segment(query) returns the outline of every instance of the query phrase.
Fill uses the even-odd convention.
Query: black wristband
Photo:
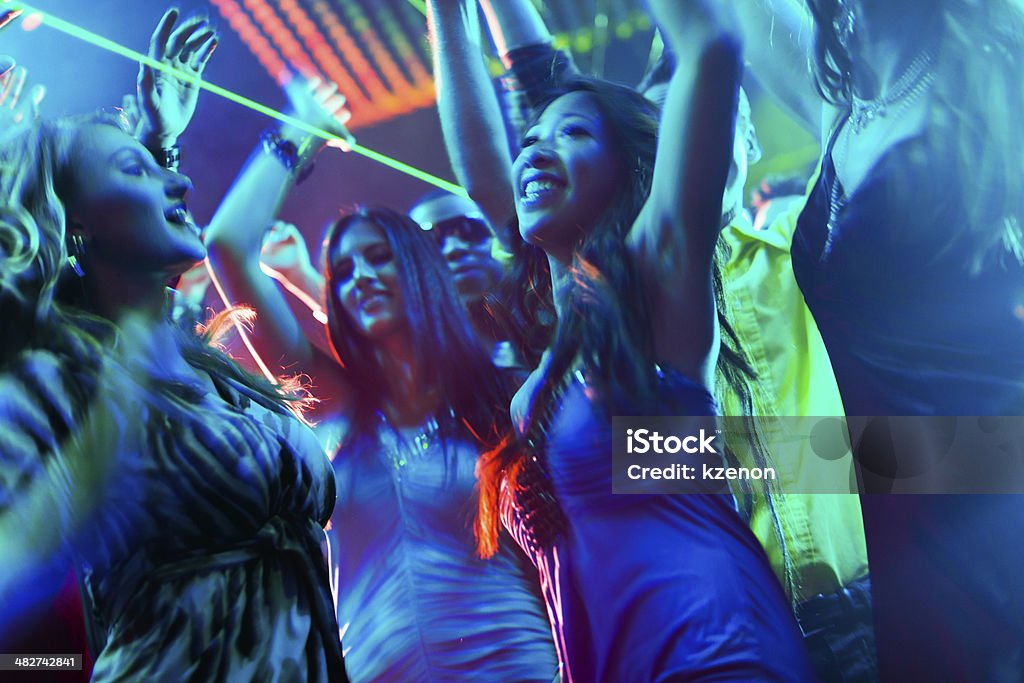
[[[272,155],[289,171],[295,171],[299,165],[299,158],[298,149],[295,143],[280,136],[277,130],[273,128],[268,128],[261,132],[260,139],[264,152]]]
[[[181,155],[181,150],[179,144],[175,144],[168,148],[159,148],[150,150],[158,164],[162,167],[174,171],[178,171],[180,165]]]
[[[294,142],[282,137],[275,128],[267,128],[260,135],[263,151],[274,156],[286,169],[296,175],[295,183],[299,184],[305,181],[313,171],[314,164],[311,158],[303,159],[299,149]]]

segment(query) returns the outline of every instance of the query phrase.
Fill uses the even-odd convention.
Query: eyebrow
[[[589,124],[595,126],[600,126],[600,119],[596,119],[584,114],[576,112],[564,112],[566,113],[560,114],[558,118],[554,120],[554,125],[560,124],[571,118],[575,118],[580,119]],[[542,122],[538,121],[525,131],[521,138],[524,139],[529,136],[527,135],[540,126]]]
[[[577,119],[582,119],[588,123],[598,124],[599,120],[579,112],[566,112],[559,117],[557,121],[563,121],[566,119],[574,118]]]
[[[130,154],[136,158],[145,161],[145,156],[137,148],[130,146],[123,146],[112,153],[108,158],[112,160],[117,160],[117,158],[126,154]]]

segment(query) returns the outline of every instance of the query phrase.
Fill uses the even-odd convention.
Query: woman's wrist
[[[151,150],[169,148],[177,145],[178,135],[160,130],[145,116],[138,123],[136,136],[145,147]]]
[[[288,124],[284,124],[278,128],[268,128],[261,133],[260,139],[265,153],[273,155],[285,168],[295,174],[296,181],[300,182],[308,176],[313,167],[312,160],[321,149],[326,145],[326,141],[319,137],[308,133]]]
[[[177,136],[158,134],[148,129],[144,129],[138,136],[139,141],[146,147],[160,166],[177,171],[180,165],[181,155],[180,147],[177,143]]]

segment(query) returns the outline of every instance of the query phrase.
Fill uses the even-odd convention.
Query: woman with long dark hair
[[[512,314],[527,326],[524,344],[541,343],[539,365],[514,398],[510,409],[520,435],[481,463],[480,551],[491,553],[502,521],[538,567],[565,680],[811,680],[806,657],[785,597],[761,549],[726,492],[673,495],[612,495],[611,415],[677,415],[678,425],[695,429],[711,424],[718,408],[712,394],[716,373],[744,373],[740,356],[729,351],[719,363],[720,339],[715,260],[723,191],[731,155],[739,57],[728,38],[704,32],[698,17],[681,18],[667,2],[651,4],[668,41],[687,58],[673,79],[660,136],[656,109],[636,91],[597,80],[571,79],[538,111],[512,168],[497,155],[490,160],[495,177],[463,180],[496,210],[502,182],[506,220],[516,217],[522,239],[513,248],[518,300]],[[465,79],[469,69],[458,2],[430,2],[440,69],[442,115],[461,116],[466,129],[487,126],[473,113],[497,108],[490,101],[458,98],[487,92]]]
[[[53,554],[73,557],[85,592],[95,680],[273,679],[285,672],[299,680],[346,681],[321,541],[335,492],[329,464],[311,433],[293,414],[295,403],[276,387],[251,377],[195,333],[179,329],[168,317],[166,284],[206,254],[184,202],[192,183],[128,133],[119,117],[99,115],[50,123],[34,122],[5,132],[0,143],[0,274],[5,310],[17,311],[18,334],[4,336],[2,415],[4,527],[12,514],[33,523],[22,532],[45,531],[26,544],[44,563]],[[153,139],[170,147],[191,117],[198,89],[144,70],[142,95]],[[200,75],[217,39],[207,22],[196,17],[175,28],[178,11],[169,10],[154,35],[152,57]],[[2,579],[25,558],[12,557]],[[23,596],[4,594],[5,607]]]
[[[221,280],[233,299],[253,305],[261,315],[254,342],[265,357],[312,376],[320,402],[317,417],[326,428],[340,424],[340,443],[332,447],[338,498],[331,521],[332,568],[338,596],[337,610],[346,646],[346,667],[353,680],[517,680],[550,681],[557,668],[551,638],[529,568],[506,542],[494,564],[475,557],[471,520],[475,509],[474,472],[478,457],[508,425],[506,387],[476,336],[451,282],[451,276],[432,238],[407,216],[385,208],[365,208],[344,214],[331,225],[325,242],[326,310],[331,358],[317,352],[302,333],[273,282],[259,271],[259,235],[229,230],[240,223],[216,217],[207,238]]]
[[[823,159],[818,179],[800,219],[793,243],[794,272],[826,344],[848,416],[917,416],[927,435],[902,454],[876,442],[858,452],[861,499],[872,576],[879,661],[883,678],[894,680],[1018,680],[1024,660],[1024,597],[1016,561],[1005,549],[1005,538],[1024,529],[1024,507],[1017,496],[887,495],[902,476],[927,474],[930,481],[941,481],[950,443],[943,435],[947,416],[1019,416],[1024,410],[1024,288],[1024,185],[1016,115],[1024,106],[1021,65],[1024,54],[1024,8],[1015,0],[910,2],[871,0],[807,0],[808,14],[786,2],[758,2],[733,16],[733,6],[721,2],[722,22],[739,23],[755,75],[815,133],[822,132]],[[979,453],[975,470],[988,485],[1002,478],[990,453]]]

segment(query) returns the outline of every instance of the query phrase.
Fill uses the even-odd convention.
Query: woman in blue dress
[[[280,359],[281,367],[301,370],[314,379],[321,429],[337,429],[341,441],[331,449],[338,494],[330,529],[333,577],[348,674],[353,681],[551,681],[558,667],[531,566],[506,541],[494,563],[476,557],[471,523],[476,504],[474,471],[479,454],[507,422],[507,390],[460,304],[446,266],[432,238],[407,216],[379,207],[343,214],[330,228],[325,245],[327,334],[333,355],[320,353],[305,334],[272,280],[259,269],[260,230],[236,231],[238,222],[215,218],[207,239],[222,282],[233,299],[252,305],[261,315],[253,341],[266,359]],[[280,162],[267,154],[266,164],[275,169]]]
[[[512,401],[511,411],[520,439],[491,455],[481,467],[480,546],[485,555],[495,550],[500,518],[538,568],[565,681],[812,680],[803,645],[782,590],[761,549],[727,493],[612,495],[611,415],[682,415],[689,427],[707,426],[718,411],[712,393],[718,369],[741,373],[739,359],[730,352],[722,365],[714,266],[724,184],[730,167],[739,57],[729,38],[708,32],[695,15],[682,20],[670,2],[651,3],[667,41],[682,55],[670,88],[661,131],[655,109],[637,92],[600,81],[573,79],[538,111],[513,165],[492,154],[487,177],[462,178],[495,223],[517,219],[522,240],[514,243],[513,318],[534,326],[551,321],[539,364]],[[463,50],[458,3],[436,0],[431,6],[442,71],[442,115],[460,116],[465,131],[500,125],[500,118],[474,119],[474,112],[496,112],[496,102],[457,98],[486,92],[473,75],[472,50]]]

